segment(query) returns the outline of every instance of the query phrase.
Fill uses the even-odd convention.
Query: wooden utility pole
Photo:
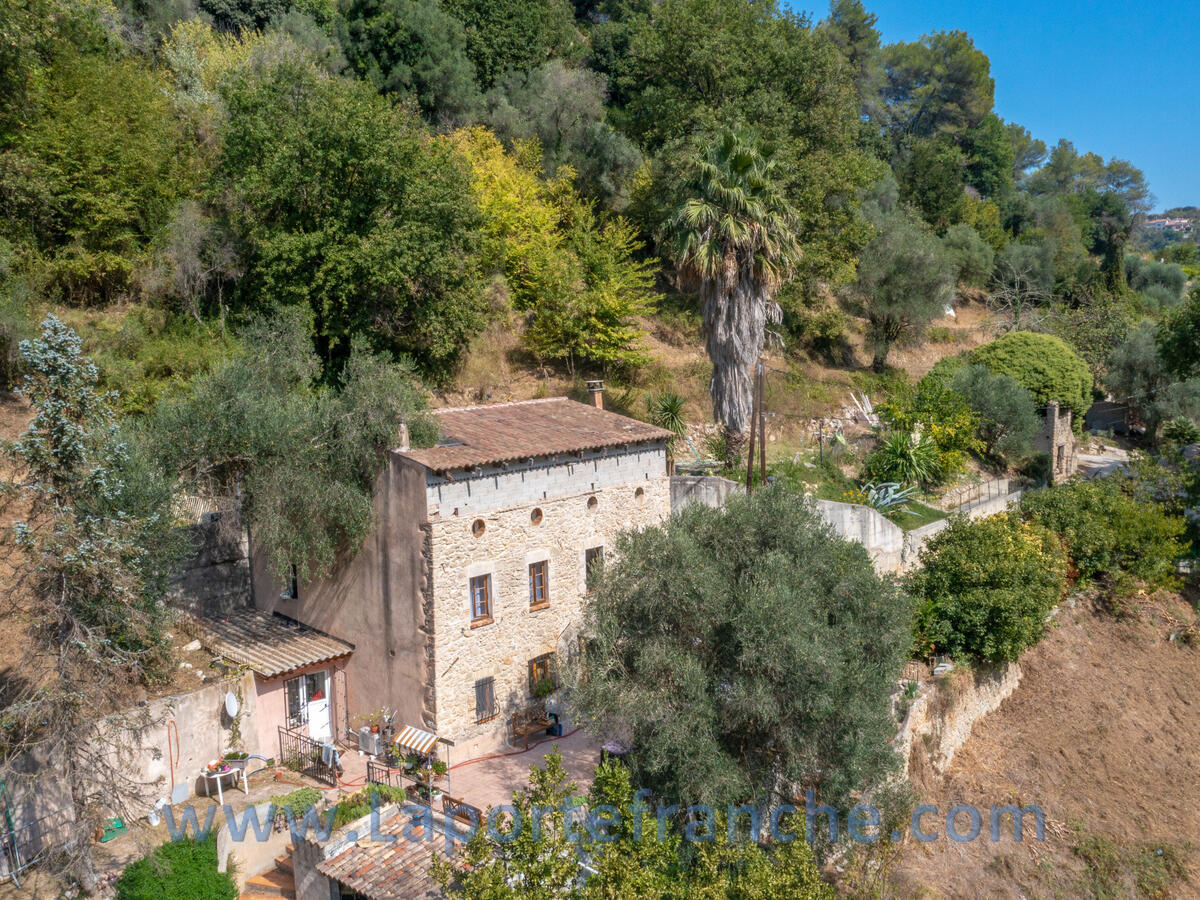
[[[765,445],[766,441],[765,430],[765,366],[760,362],[757,368],[757,372],[759,384],[758,390],[759,402],[759,442],[760,464],[760,483],[765,485],[767,476],[765,457]]]
[[[749,494],[753,489],[753,473],[755,461],[756,439],[759,457],[761,482],[765,483],[766,474],[765,457],[765,417],[763,412],[765,379],[764,366],[759,362],[756,366],[754,380],[752,412],[746,474],[746,489]]]
[[[748,495],[753,489],[753,474],[757,428],[757,421],[759,397],[757,391],[757,378],[755,376],[752,400],[752,412],[749,431],[749,438],[745,487]]]

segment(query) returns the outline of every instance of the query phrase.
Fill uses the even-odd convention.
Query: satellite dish
[[[225,709],[230,718],[236,717],[238,710],[238,700],[236,696],[233,692],[227,692],[224,700]]]

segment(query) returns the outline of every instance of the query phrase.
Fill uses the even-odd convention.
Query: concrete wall
[[[882,573],[900,571],[904,565],[905,534],[901,528],[874,509],[866,506],[823,500],[813,500],[814,507],[819,516],[830,525],[834,533],[846,539],[860,543],[866,548],[878,571]]]
[[[255,602],[259,608],[282,613],[356,645],[346,667],[346,705],[343,712],[353,718],[382,706],[395,710],[401,723],[425,726],[423,697],[428,667],[426,617],[423,600],[428,581],[426,557],[426,485],[424,468],[393,453],[376,481],[373,498],[375,525],[359,550],[343,556],[330,579],[300,583],[297,600],[280,597],[284,586],[267,572],[262,552],[254,553]]]
[[[456,741],[455,757],[476,756],[499,747],[507,738],[509,714],[530,703],[528,661],[545,653],[556,653],[561,658],[575,649],[585,601],[585,550],[598,546],[611,553],[618,532],[661,522],[670,515],[670,481],[666,475],[665,454],[660,452],[652,459],[645,455],[637,479],[592,490],[583,490],[494,511],[481,516],[485,532],[476,538],[471,527],[477,516],[439,516],[430,522],[436,660],[435,697],[436,732]],[[492,577],[492,623],[472,627],[468,579],[485,573]],[[476,724],[475,682],[488,676],[495,678],[495,697],[501,713],[489,722]],[[530,610],[529,564],[548,560],[549,605]],[[533,510],[541,510],[540,522],[534,523]]]
[[[247,673],[204,685],[196,690],[151,701],[148,712],[153,725],[144,733],[137,749],[135,766],[141,780],[153,786],[148,789],[146,802],[137,807],[139,813],[148,811],[158,797],[170,796],[172,784],[187,784],[193,796],[205,792],[201,773],[208,762],[230,749],[230,730],[232,723],[224,708],[226,692],[240,693],[242,699],[239,726],[246,752],[255,752],[253,744],[257,743],[256,701],[252,674]]]
[[[665,445],[661,442],[631,447],[627,450],[613,449],[560,456],[504,466],[484,466],[466,473],[460,471],[444,475],[429,474],[426,482],[429,517],[478,514],[525,504],[534,504],[548,498],[646,480],[665,471]]]
[[[690,503],[697,502],[712,507],[721,507],[730,494],[744,492],[744,487],[736,482],[719,476],[672,476],[670,480],[670,492],[671,512],[677,512]]]

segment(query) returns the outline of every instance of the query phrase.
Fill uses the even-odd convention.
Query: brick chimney
[[[586,383],[590,396],[591,404],[598,409],[604,409],[603,398],[603,380],[591,380]]]

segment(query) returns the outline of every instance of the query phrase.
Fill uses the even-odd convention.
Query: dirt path
[[[1135,603],[1132,614],[1122,619],[1088,608],[1065,609],[1047,638],[1020,661],[1025,674],[1017,691],[995,712],[979,723],[944,778],[917,785],[922,800],[944,810],[961,801],[986,809],[997,803],[1039,804],[1046,811],[1047,843],[936,842],[922,845],[908,838],[891,873],[887,895],[901,897],[1034,897],[1145,896],[1153,893],[1164,861],[1182,860],[1190,878],[1176,881],[1161,896],[1200,897],[1200,647],[1169,638],[1196,614],[1175,595],[1160,594]],[[1131,893],[1140,877],[1143,890]],[[1096,887],[1116,889],[1104,895]]]

